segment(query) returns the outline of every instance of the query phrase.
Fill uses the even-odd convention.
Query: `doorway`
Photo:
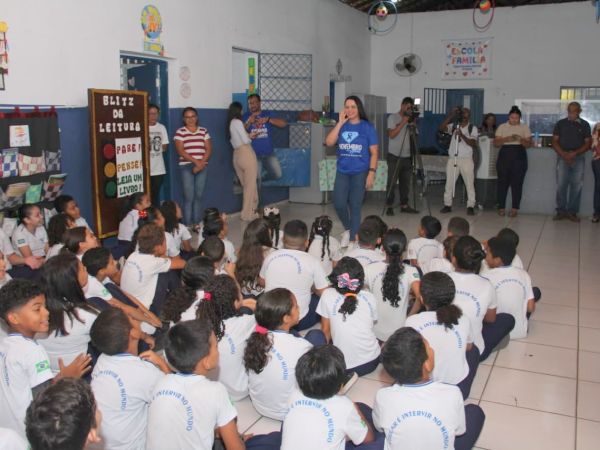
[[[128,90],[144,91],[148,93],[148,102],[157,105],[160,109],[159,121],[169,130],[168,76],[168,66],[167,61],[159,59],[129,55],[125,53],[121,53],[120,58],[121,82],[121,89]],[[163,157],[165,161],[166,175],[159,195],[159,199],[172,198],[170,170],[171,162],[167,152]]]

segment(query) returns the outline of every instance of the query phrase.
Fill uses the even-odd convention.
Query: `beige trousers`
[[[452,206],[453,194],[458,176],[462,176],[467,192],[467,207],[474,207],[476,203],[476,197],[474,185],[475,178],[474,171],[474,163],[472,157],[456,158],[456,169],[454,166],[455,158],[450,156],[447,163],[446,172],[446,180],[444,198],[444,205],[448,206]]]
[[[257,175],[258,169],[257,159],[254,151],[250,144],[244,144],[234,150],[233,157],[233,163],[234,169],[240,181],[243,188],[243,202],[241,214],[241,220],[252,220],[257,217],[255,211],[258,205]]]

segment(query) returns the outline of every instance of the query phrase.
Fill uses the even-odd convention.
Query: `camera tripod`
[[[413,209],[417,210],[417,203],[418,181],[421,180],[421,187],[418,194],[424,199],[426,195],[426,189],[425,176],[421,154],[418,145],[417,127],[413,118],[406,124],[408,132],[404,134],[400,149],[403,148],[405,140],[408,134],[410,147],[411,175],[411,179],[410,186],[412,190]],[[400,170],[400,158],[396,162],[390,184],[386,192],[385,203],[381,215],[383,215],[388,207],[387,202],[395,188],[398,181]],[[427,201],[427,208],[431,216],[431,208]],[[393,169],[388,167],[388,171]]]

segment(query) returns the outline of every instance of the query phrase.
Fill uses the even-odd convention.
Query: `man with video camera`
[[[419,213],[408,205],[410,184],[412,167],[411,162],[411,142],[408,125],[414,122],[414,100],[410,97],[405,97],[402,101],[400,109],[398,113],[391,114],[388,118],[387,129],[389,140],[387,159],[388,171],[387,183],[386,216],[394,216],[393,205],[395,197],[394,191],[396,183],[399,183],[400,206],[400,211],[404,213]]]
[[[442,213],[448,213],[452,211],[452,203],[454,195],[456,181],[459,175],[462,176],[467,192],[467,215],[473,216],[475,213],[474,209],[476,201],[474,183],[475,179],[474,168],[473,149],[477,146],[478,132],[477,128],[473,125],[469,123],[470,115],[470,110],[464,107],[458,106],[451,111],[439,127],[439,130],[449,133],[452,137],[448,153],[449,156],[446,168],[446,180],[444,196],[444,207],[439,211]]]

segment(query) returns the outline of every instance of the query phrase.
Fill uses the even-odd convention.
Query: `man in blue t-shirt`
[[[259,181],[275,180],[281,178],[282,172],[280,164],[273,152],[273,147],[271,137],[272,126],[280,128],[287,126],[287,122],[284,119],[272,117],[270,113],[261,110],[261,100],[259,94],[250,94],[248,97],[249,112],[245,113],[243,117],[244,125],[249,134],[253,132],[255,136],[252,142],[252,146],[256,154],[259,165]],[[265,176],[261,177],[263,166],[267,173]]]

